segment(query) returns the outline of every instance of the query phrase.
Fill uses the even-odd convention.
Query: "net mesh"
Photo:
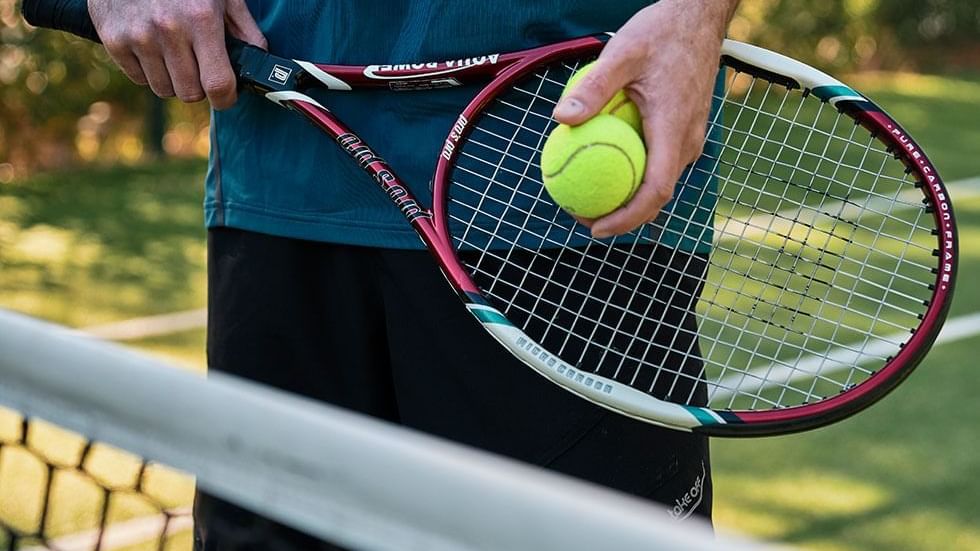
[[[558,63],[533,73],[496,98],[474,123],[451,176],[448,201],[450,229],[462,261],[487,298],[530,337],[569,364],[675,402],[735,410],[766,410],[812,403],[862,384],[897,352],[918,325],[932,294],[936,226],[916,182],[893,152],[847,115],[812,95],[727,67],[720,76],[702,158],[683,173],[671,204],[652,223],[616,240],[597,240],[552,203],[541,181],[540,151],[556,122],[550,116],[571,74],[588,60]]]
[[[0,408],[0,548],[37,551],[44,549],[75,551],[98,549],[155,550],[191,548],[191,511],[194,483],[191,477],[108,446],[94,442],[41,420],[29,420],[13,411]]]
[[[191,475],[80,435],[39,419],[28,419],[11,410],[0,409],[0,549],[24,551],[186,551],[213,547],[194,547],[194,524],[195,480]],[[208,497],[211,508],[197,516],[198,520],[204,519],[210,545],[220,542],[220,549],[297,551],[302,550],[333,550],[341,548],[223,500]]]

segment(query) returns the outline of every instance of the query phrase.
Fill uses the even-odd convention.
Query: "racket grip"
[[[24,0],[22,6],[22,12],[26,21],[35,26],[68,32],[95,42],[101,42],[92,22],[88,11],[87,0]]]

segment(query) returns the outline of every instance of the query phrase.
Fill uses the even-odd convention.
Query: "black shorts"
[[[710,519],[712,494],[707,438],[660,428],[612,413],[564,391],[518,361],[496,343],[464,309],[426,251],[375,249],[288,239],[226,228],[209,231],[209,297],[208,360],[210,369],[234,374],[658,502],[678,521],[693,515]],[[207,495],[199,495],[195,509],[197,549],[231,549],[220,541],[218,527],[256,526],[256,517]],[[286,529],[265,521],[299,549],[328,549]],[[677,266],[705,266],[673,251],[663,251]],[[694,315],[685,315],[685,329],[696,330]],[[692,274],[689,284],[696,288],[701,274]]]

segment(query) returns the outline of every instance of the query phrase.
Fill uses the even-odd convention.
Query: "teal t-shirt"
[[[226,226],[286,237],[375,247],[422,248],[422,243],[400,213],[378,186],[329,139],[303,119],[256,95],[244,94],[232,109],[213,113],[211,162],[207,178],[205,209],[207,227]],[[363,1],[253,0],[247,3],[268,39],[270,51],[284,57],[339,64],[405,63],[466,57],[479,54],[514,51],[561,40],[617,29],[649,1],[596,2],[592,0],[497,0],[481,2],[442,0]],[[476,92],[470,87],[420,92],[363,91],[359,92],[315,92],[310,94],[335,113],[394,168],[423,204],[430,204],[429,182],[444,141],[455,119]],[[693,199],[675,195],[675,204],[696,211],[707,179],[694,170],[688,183]],[[664,241],[678,241],[665,234]]]

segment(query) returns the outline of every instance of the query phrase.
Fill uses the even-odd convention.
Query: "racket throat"
[[[338,136],[336,140],[342,150],[346,153],[366,172],[377,182],[393,203],[402,213],[408,221],[413,223],[420,218],[431,218],[431,213],[420,205],[408,189],[394,173],[386,161],[377,155],[363,140],[353,133],[345,133]]]

